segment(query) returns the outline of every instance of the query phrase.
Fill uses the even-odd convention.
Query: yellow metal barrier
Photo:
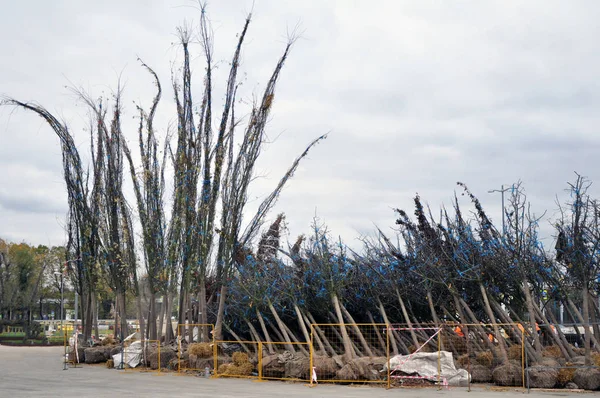
[[[441,336],[442,328],[437,326],[421,325],[418,328],[412,325],[396,324],[390,324],[386,329],[391,341],[392,349],[390,353],[388,388],[394,386],[404,386],[408,385],[412,387],[417,386],[423,387],[432,386],[436,386],[440,387],[446,383],[441,373],[441,359],[442,355],[441,344],[442,337]],[[431,362],[431,356],[434,356],[436,364],[435,370],[427,369],[423,369],[415,374],[410,374],[403,371],[403,365],[409,361],[417,354],[425,354],[429,356]]]
[[[491,371],[501,365],[507,365],[504,359],[508,359],[510,365],[519,367],[519,373],[506,378],[504,382],[507,386],[525,387],[525,348],[526,336],[518,324],[505,323],[487,324],[469,324],[447,323],[442,326],[441,350],[452,352],[458,367],[467,370],[470,376],[468,386],[470,390],[471,382],[480,383],[486,383],[491,382]],[[496,331],[501,335],[501,339],[496,338]]]
[[[331,324],[311,324],[310,361],[310,384],[313,385],[320,382],[365,383],[384,383],[389,386],[390,353],[390,340],[387,324],[366,323],[362,324]]]
[[[384,383],[388,388],[398,386],[436,386],[440,388],[448,385],[442,370],[442,362],[451,358],[459,369],[464,369],[469,373],[468,384],[470,388],[471,377],[486,373],[491,378],[492,371],[499,366],[512,366],[513,378],[507,381],[508,385],[525,386],[525,351],[526,333],[516,324],[420,324],[418,328],[413,325],[376,323],[352,324],[310,324],[310,341],[306,343],[225,340],[213,341],[213,351],[214,377],[238,377],[255,379],[259,381],[268,380],[310,381],[311,387],[321,382],[342,383]],[[436,357],[438,365],[427,374],[408,374],[402,371],[402,365],[416,353],[427,353]],[[501,340],[496,337],[497,333],[501,335]]]
[[[192,371],[206,371],[206,367],[215,369],[217,365],[216,347],[214,343],[214,324],[178,324],[177,331],[178,339],[178,373],[189,370]],[[188,343],[186,347],[182,346],[184,340]],[[197,353],[189,353],[191,348]],[[187,359],[183,360],[184,356],[187,352]],[[209,346],[200,346],[205,344],[209,344]]]
[[[306,342],[294,342],[290,343],[276,342],[259,342],[258,375],[258,380],[274,380],[297,381],[309,381],[311,372],[310,359],[310,344]]]
[[[215,377],[228,377],[258,379],[261,375],[259,373],[261,357],[260,352],[262,348],[262,343],[253,341],[226,341],[220,340],[215,342],[215,364],[214,373]]]

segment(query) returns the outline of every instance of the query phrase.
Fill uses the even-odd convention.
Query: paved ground
[[[62,347],[12,347],[0,346],[0,397],[145,397],[243,397],[347,397],[352,398],[401,397],[410,398],[430,396],[437,396],[441,398],[457,398],[467,395],[471,398],[490,397],[505,398],[523,395],[523,392],[500,392],[476,389],[469,393],[464,388],[455,388],[439,391],[435,389],[397,389],[387,390],[377,387],[362,387],[323,385],[312,388],[300,383],[265,382],[259,383],[247,380],[233,379],[206,379],[199,377],[170,374],[158,376],[148,373],[127,372],[96,366],[84,366],[79,369],[62,370]],[[563,396],[580,394],[531,392],[530,398]]]

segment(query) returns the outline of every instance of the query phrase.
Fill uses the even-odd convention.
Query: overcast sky
[[[547,244],[551,243],[549,223],[556,213],[555,195],[566,201],[565,189],[575,170],[600,184],[599,84],[600,80],[600,1],[351,1],[214,0],[209,5],[219,71],[215,82],[222,91],[228,62],[247,13],[254,7],[252,21],[243,52],[241,99],[247,103],[259,95],[285,45],[287,32],[299,24],[303,36],[296,44],[281,76],[267,133],[272,142],[266,147],[250,197],[255,205],[274,185],[296,155],[315,137],[330,131],[330,137],[313,150],[284,192],[275,212],[286,212],[291,236],[307,232],[316,213],[334,234],[355,245],[357,236],[371,232],[375,223],[388,232],[396,220],[392,208],[405,208],[412,214],[412,199],[417,192],[434,210],[450,203],[458,181],[466,182],[495,220],[500,221],[500,195],[487,192],[521,179],[536,213],[549,212],[541,228]],[[93,97],[110,94],[120,75],[125,85],[128,137],[135,138],[134,101],[148,107],[154,88],[149,75],[139,66],[138,56],[157,71],[165,89],[156,124],[162,134],[174,119],[172,93],[169,87],[171,65],[181,62],[181,53],[176,44],[175,27],[185,21],[196,26],[200,15],[195,3],[186,0],[156,1],[50,1],[33,0],[22,2],[5,2],[0,13],[0,94],[39,102],[69,122],[83,154],[89,144],[83,129],[87,111],[64,86],[73,85],[87,89]],[[32,114],[0,108],[0,238],[37,244],[63,244],[65,239],[63,225],[67,207],[58,139],[42,120]],[[199,46],[194,47],[195,99],[200,99],[203,66]],[[235,114],[244,115],[243,103]]]

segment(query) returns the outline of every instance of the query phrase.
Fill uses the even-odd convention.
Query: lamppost
[[[64,274],[61,272],[54,272],[54,275],[60,275],[60,289],[61,293],[60,310],[61,332],[65,335],[66,333],[64,327]],[[64,345],[63,366],[63,370],[67,370],[67,355],[66,342]]]

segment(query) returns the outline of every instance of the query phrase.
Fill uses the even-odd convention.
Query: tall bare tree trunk
[[[410,333],[415,349],[418,349],[420,345],[415,333],[413,329],[412,330],[413,326],[407,311],[403,300],[400,294],[398,289],[396,289],[396,294],[400,304],[403,315],[404,318],[407,325],[410,329]]]
[[[267,347],[268,350],[270,354],[274,354],[275,352],[273,348],[272,341],[265,324],[264,321],[263,317],[260,311],[256,307],[256,312],[258,320],[266,340],[268,342]]]
[[[335,293],[332,297],[333,306],[336,312],[337,317],[342,338],[345,354],[347,360],[351,360],[353,357],[353,350],[344,322],[339,302],[338,298]]]
[[[590,293],[588,299],[590,314],[591,323],[593,331],[592,335],[595,336],[600,336],[600,325],[598,325],[597,320],[596,312],[597,310],[597,306],[596,304],[597,300],[593,295],[590,291]],[[596,347],[596,349],[600,349],[600,347]]]
[[[144,316],[142,308],[142,305],[141,294],[138,292],[136,299],[138,318],[139,325],[140,339],[144,340],[148,338],[147,334],[145,337],[145,323]],[[156,338],[155,337],[154,335],[154,341]],[[154,332],[156,331],[154,328]],[[154,324],[156,325],[155,321]]]
[[[276,322],[280,330],[282,335],[284,338],[285,345],[287,350],[291,351],[293,354],[295,351],[295,349],[293,345],[288,343],[292,341],[291,340],[290,337],[287,332],[286,328],[284,324],[278,315],[275,309],[270,300],[268,300],[268,306],[270,310],[273,315]]]
[[[378,298],[379,309],[387,329],[388,336],[392,349],[393,356],[398,355],[398,349],[396,341],[395,332],[394,330],[390,329],[391,325],[388,318],[382,303]],[[408,351],[407,347],[402,347],[407,351]]]
[[[222,340],[223,336],[222,332],[224,313],[225,306],[226,304],[227,286],[223,285],[220,290],[219,303],[216,322],[214,332],[215,340]]]
[[[158,340],[157,324],[156,301],[156,294],[151,287],[149,298],[149,306],[147,324],[147,339],[152,340]],[[142,307],[141,298],[140,296],[138,305],[140,308],[140,312],[142,312],[141,305]],[[162,321],[161,326],[162,328]],[[141,322],[140,325],[141,328]]]
[[[303,334],[306,342],[310,344],[310,336],[306,327],[306,325],[304,321],[303,316],[296,302],[294,302],[294,308],[296,315],[298,323]]]
[[[567,302],[573,313],[577,319],[581,324],[585,325],[586,323],[584,316],[577,308],[573,302],[570,298],[569,299],[568,297]],[[596,337],[588,333],[590,339],[594,344],[596,347],[600,346],[597,341]],[[587,323],[589,326],[589,319]],[[586,338],[584,333],[584,340]],[[586,301],[585,299],[584,302]]]
[[[325,354],[329,353],[334,356],[337,354],[326,337],[324,333],[320,327],[316,323],[310,312],[306,311],[305,316],[305,320],[307,324],[311,325],[313,336],[323,353]]]
[[[537,353],[541,355],[542,348],[536,329],[535,315],[534,304],[531,296],[531,292],[527,280],[523,280],[521,287],[526,299],[526,302],[529,314],[530,314],[529,319],[530,326],[530,330],[533,330],[532,335],[534,343],[534,348]]]
[[[93,293],[92,298],[92,310],[94,314],[93,319],[95,334],[96,341],[100,339],[98,320],[98,307],[97,298],[95,293]]]
[[[548,313],[550,317],[551,322],[555,325],[556,329],[556,333],[557,333],[563,345],[567,351],[568,355],[564,358],[570,359],[574,357],[575,355],[574,350],[573,352],[572,347],[568,342],[563,332],[552,311],[548,311]]]
[[[591,356],[591,333],[589,321],[589,289],[587,280],[585,279],[583,289],[583,311],[584,329],[585,341],[584,339],[585,355],[585,365],[590,367],[592,363]]]
[[[527,341],[527,337],[519,328],[515,326],[516,327],[510,327],[518,343],[524,345],[524,347],[527,351],[528,356],[532,359],[532,362],[539,362],[542,358],[541,352],[537,352],[531,345],[526,343]],[[493,300],[490,300],[491,305],[495,310],[502,322],[509,324],[513,324],[515,323],[502,308],[498,303]]]
[[[199,315],[200,323],[206,325],[208,322],[207,312],[206,293],[206,282],[202,279],[200,286],[200,291],[198,300],[199,306]],[[210,341],[210,337],[208,334],[208,326],[202,326],[202,342],[206,342]]]
[[[480,290],[483,298],[484,302],[485,309],[494,329],[494,334],[498,342],[498,346],[499,346],[502,358],[504,363],[508,363],[508,357],[503,336],[501,334],[497,324],[496,319],[490,305],[488,298],[487,293],[482,283],[479,283]]]
[[[175,335],[173,329],[171,318],[173,307],[174,296],[173,291],[165,295],[166,302],[165,319],[166,324],[165,327],[165,341],[168,342],[174,339]]]
[[[166,294],[163,294],[162,300],[159,313],[158,316],[158,320],[157,339],[159,340],[162,338],[166,311],[166,304],[168,303],[168,299],[166,298]]]
[[[340,304],[343,313],[351,324],[353,329],[355,333],[359,339],[364,349],[366,354],[371,357],[375,356],[374,355],[372,351],[364,337],[360,329],[356,324],[356,323],[349,312],[347,310],[343,304]]]
[[[386,342],[383,338],[379,330],[378,326],[373,326],[376,335],[380,346],[384,353],[387,351],[387,344]],[[376,323],[370,311],[367,311],[367,315],[369,319],[370,323],[375,324],[377,324]]]
[[[554,344],[559,347],[564,357],[568,359],[572,356],[571,353],[573,352],[566,348],[569,346],[564,346],[558,335],[554,332],[550,326],[550,323],[544,314],[538,307],[534,302],[533,307],[537,315],[541,322],[541,326],[549,335],[554,340]],[[552,313],[549,310],[548,313]]]
[[[479,322],[477,318],[465,301],[461,298],[459,298],[459,301],[471,319],[471,321],[477,326],[474,326],[474,331],[480,335],[481,339],[487,347],[491,350],[494,348],[493,344],[489,340],[486,332],[483,327],[476,324]],[[473,341],[472,339],[468,341]]]

